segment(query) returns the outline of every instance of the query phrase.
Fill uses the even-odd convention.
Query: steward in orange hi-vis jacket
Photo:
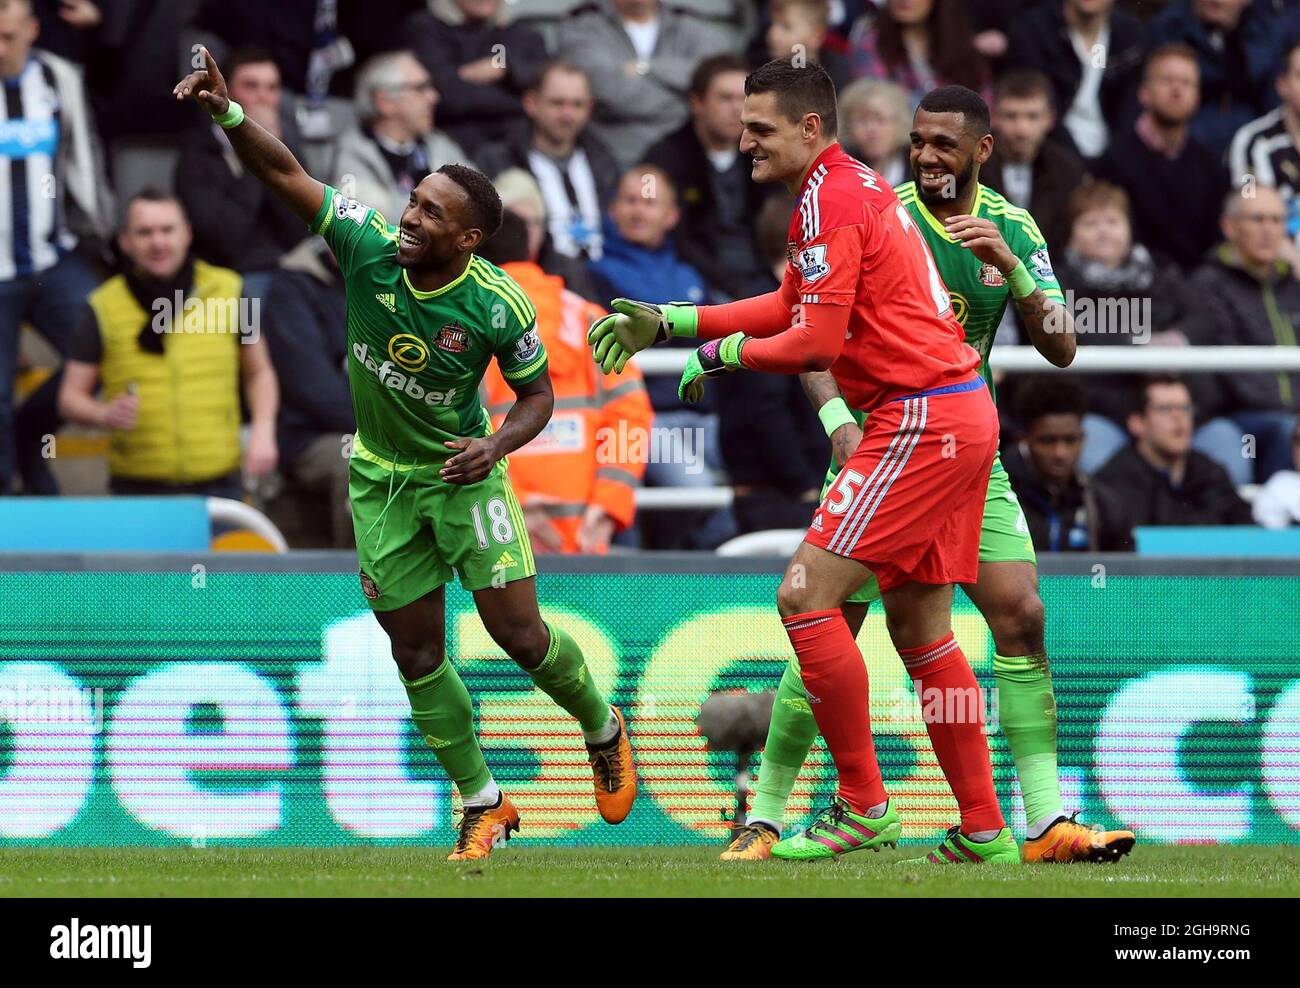
[[[645,472],[645,459],[628,454],[648,449],[652,410],[640,371],[630,363],[620,376],[606,378],[592,360],[586,342],[587,328],[604,310],[564,287],[561,277],[547,275],[533,262],[513,262],[500,265],[523,289],[536,309],[538,334],[547,353],[556,406],[550,422],[535,439],[509,456],[509,475],[525,513],[535,552],[606,553],[610,535],[631,525],[635,513],[634,492]],[[484,378],[485,400],[494,428],[499,428],[516,397],[493,362]]]

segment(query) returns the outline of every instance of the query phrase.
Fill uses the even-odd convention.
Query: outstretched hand
[[[204,68],[190,73],[174,87],[173,94],[178,101],[192,96],[199,105],[214,117],[223,114],[229,109],[230,102],[224,78],[214,58],[205,46],[200,46],[204,61]]]

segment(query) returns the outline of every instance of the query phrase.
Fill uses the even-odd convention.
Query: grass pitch
[[[859,852],[835,862],[797,863],[772,860],[756,864],[722,863],[715,848],[529,848],[512,841],[483,863],[449,863],[442,848],[143,849],[139,848],[11,849],[0,851],[0,897],[349,897],[766,897],[1255,897],[1300,895],[1300,848],[1253,846],[1138,847],[1117,865],[898,868],[897,861],[925,851],[920,846],[878,853]]]

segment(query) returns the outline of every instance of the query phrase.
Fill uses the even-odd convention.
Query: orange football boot
[[[1077,813],[1068,818],[1061,817],[1037,839],[1025,841],[1023,847],[1023,861],[1030,863],[1113,862],[1130,852],[1135,843],[1135,834],[1127,830],[1105,831],[1092,829],[1078,822]]]
[[[622,822],[631,811],[637,792],[636,771],[624,717],[618,709],[610,706],[618,722],[618,734],[615,740],[598,747],[587,744],[589,760],[592,769],[597,807],[603,819],[608,823],[615,824]]]
[[[459,827],[459,834],[448,861],[485,859],[497,845],[509,840],[512,833],[520,830],[520,815],[509,799],[502,793],[499,805],[491,808],[475,807],[464,807]]]
[[[762,824],[744,825],[738,830],[730,843],[720,856],[721,861],[757,861],[766,860],[771,857],[771,848],[781,837],[771,828]]]

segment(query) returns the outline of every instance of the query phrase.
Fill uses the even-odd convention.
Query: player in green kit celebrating
[[[979,183],[979,168],[993,150],[988,107],[977,92],[950,85],[926,94],[915,115],[910,159],[913,180],[895,190],[925,238],[969,342],[982,356],[981,376],[994,389],[988,361],[993,339],[1009,300],[1015,300],[1033,344],[1053,365],[1068,366],[1075,354],[1074,326],[1051,266],[1047,246],[1031,215]],[[1056,706],[1044,643],[1044,609],[1037,591],[1036,557],[1025,520],[999,457],[994,459],[981,531],[979,581],[963,588],[989,624],[996,647],[994,666],[1001,724],[1013,755],[1024,798],[1028,830],[1023,853],[1026,862],[1112,861],[1131,850],[1135,836],[1129,831],[1096,832],[1064,814],[1061,800],[1056,754]],[[780,682],[748,822],[721,857],[726,860],[807,859],[835,856],[815,822],[808,831],[779,841],[786,802],[818,730],[794,661]],[[834,459],[826,480],[827,489],[861,437],[861,413],[848,409],[829,373],[803,374],[803,383],[832,440]],[[873,576],[844,606],[845,617],[855,637],[878,590]],[[949,835],[928,861],[969,860]]]
[[[377,212],[310,177],[284,145],[230,102],[218,65],[204,50],[205,68],[189,75],[173,90],[178,100],[192,95],[223,129],[243,164],[328,242],[344,274],[347,294],[348,376],[358,428],[350,458],[350,493],[363,593],[389,638],[417,728],[459,790],[465,808],[452,860],[483,858],[520,826],[519,814],[492,779],[475,736],[471,698],[445,653],[445,586],[454,573],[471,593],[488,634],[559,705],[578,721],[588,750],[598,808],[604,820],[617,824],[629,814],[636,792],[635,768],[623,718],[596,690],[578,645],[561,629],[542,619],[537,602],[533,556],[522,511],[511,490],[504,457],[537,436],[551,416],[554,398],[532,305],[516,283],[473,251],[501,225],[502,203],[486,176],[464,165],[447,165],[420,181],[395,228]],[[495,434],[477,395],[485,369],[494,358],[518,399]]]

